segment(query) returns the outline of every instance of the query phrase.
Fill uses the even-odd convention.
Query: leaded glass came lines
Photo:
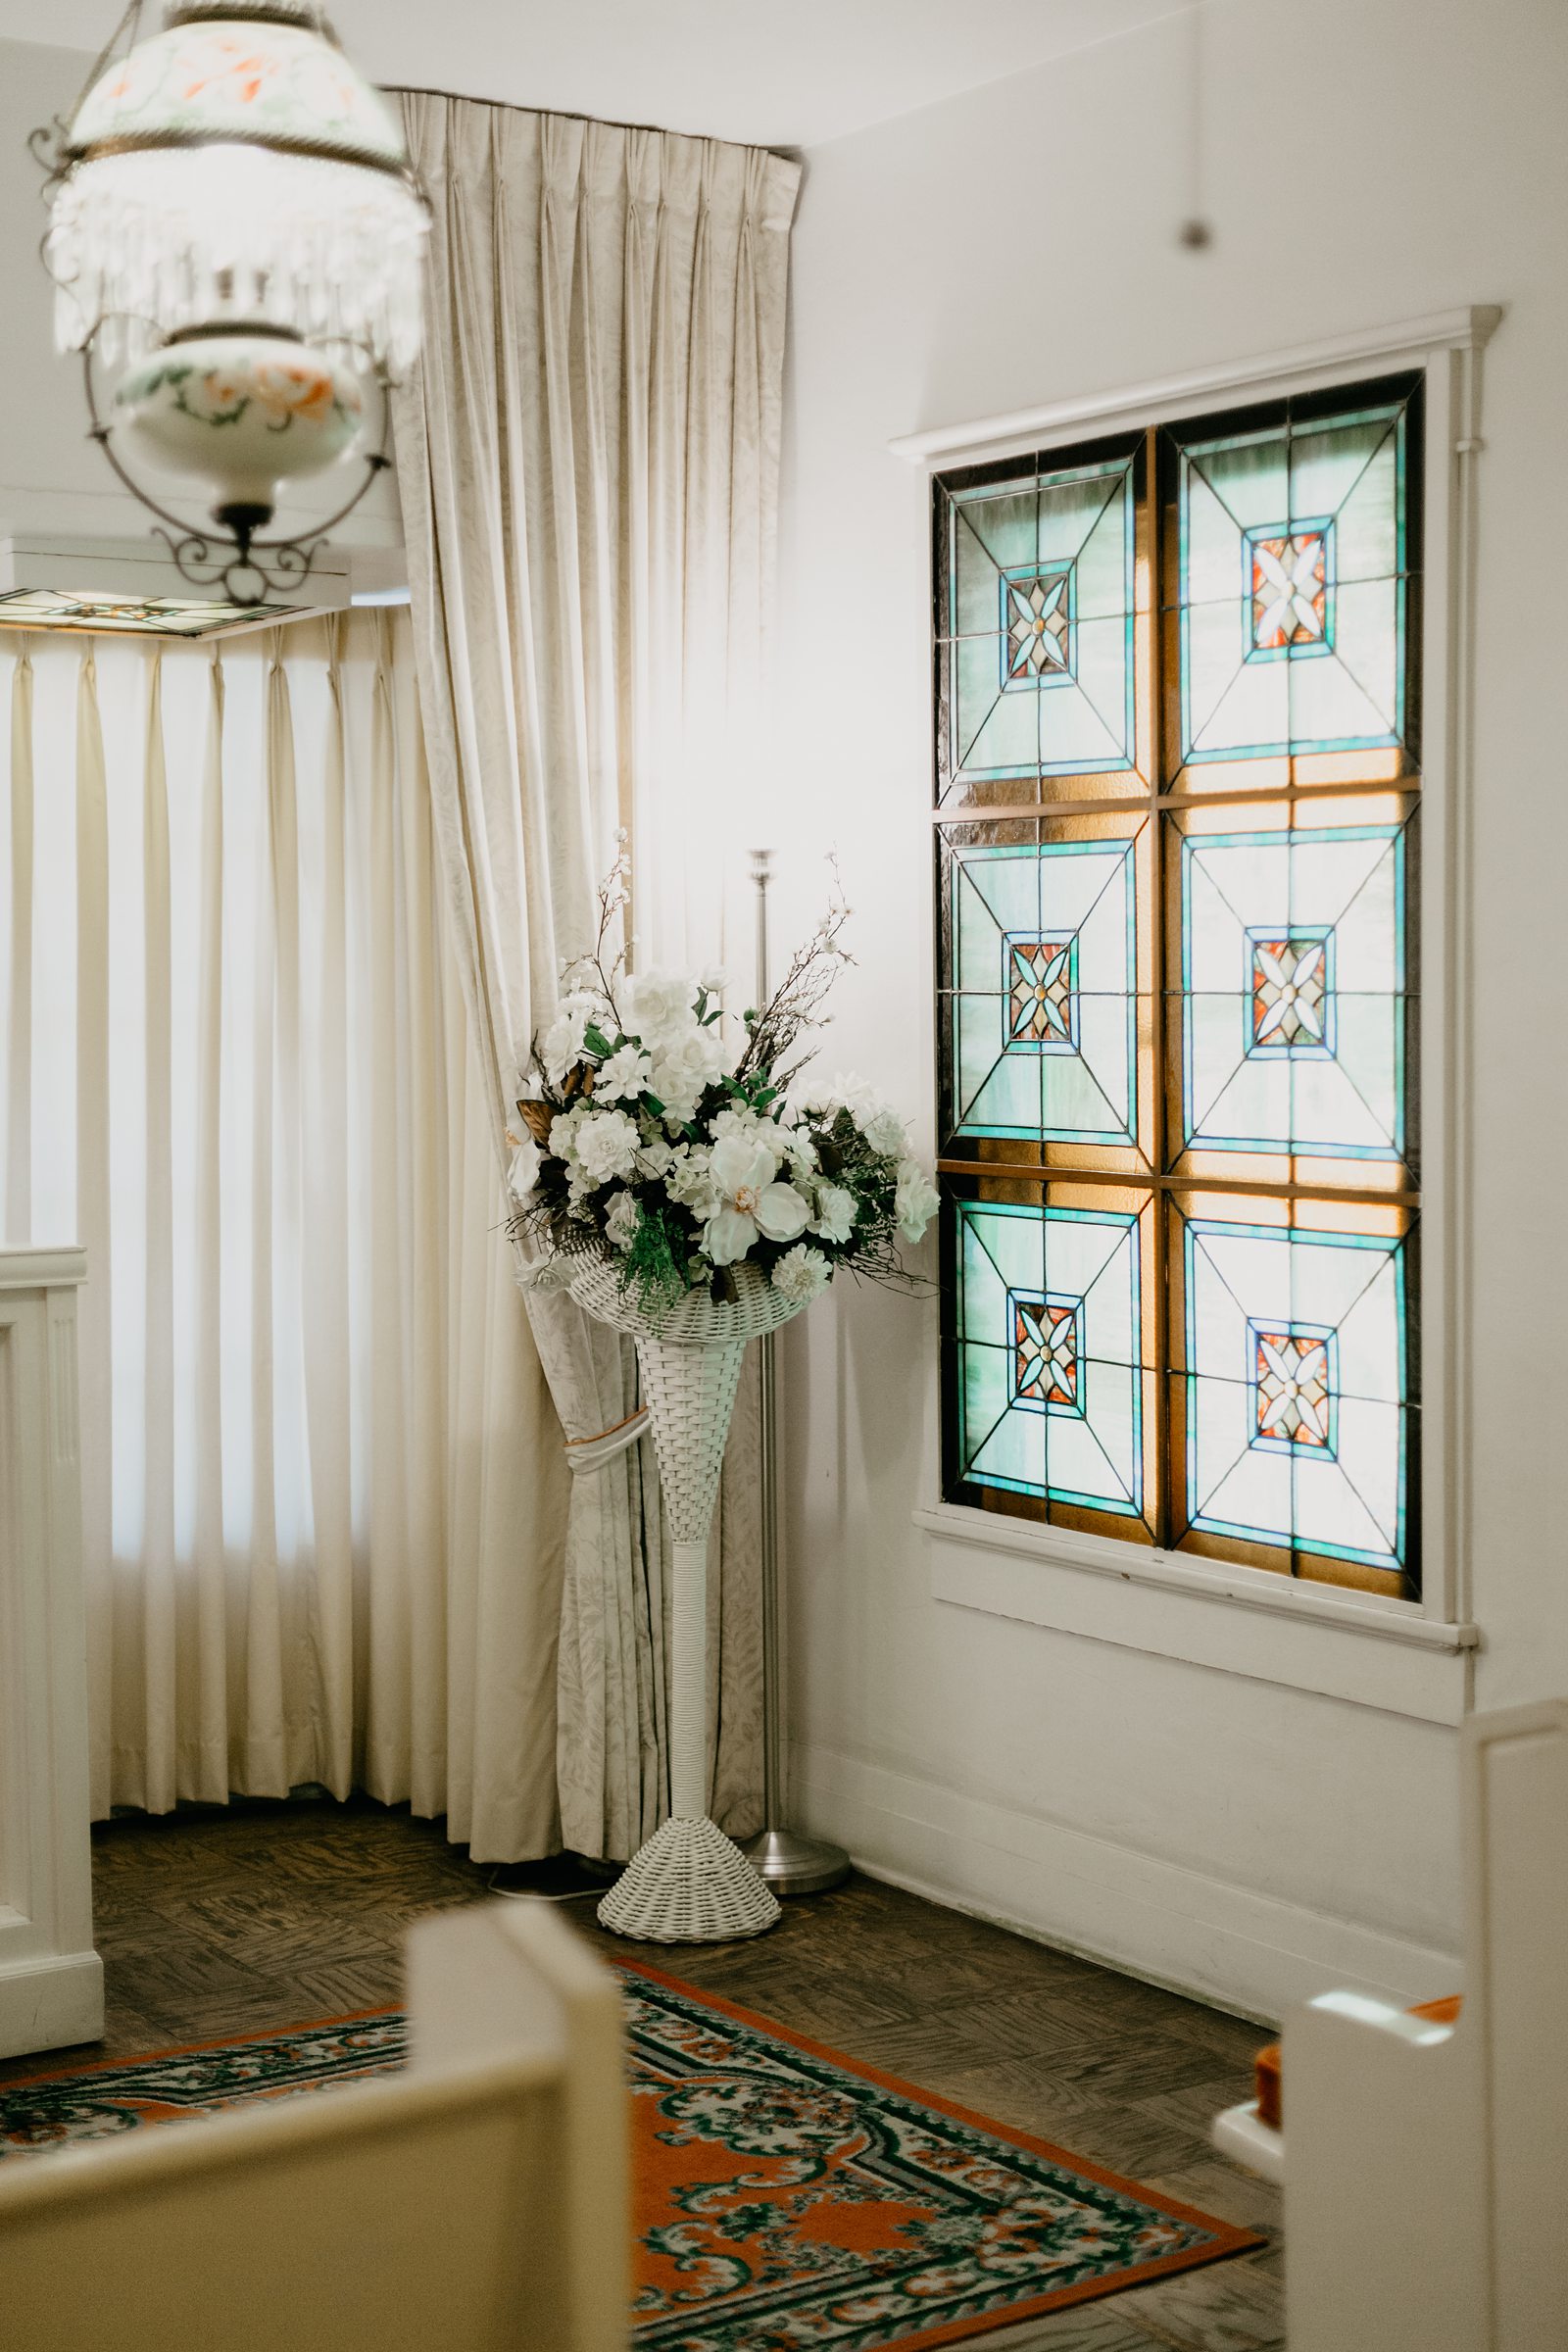
[[[1400,378],[1194,420],[939,478],[934,529],[942,1158],[947,1195],[943,1294],[945,1492],[954,1499],[1076,1529],[1406,1596],[1419,1592],[1417,967],[1422,424],[1419,381]]]

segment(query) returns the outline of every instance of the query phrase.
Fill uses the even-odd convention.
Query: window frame
[[[1470,1620],[1466,1232],[1471,1060],[1469,816],[1471,798],[1476,461],[1480,451],[1481,355],[1502,313],[1481,306],[1150,384],[894,440],[891,451],[919,470],[922,538],[931,547],[929,476],[1200,417],[1212,411],[1342,389],[1375,377],[1419,373],[1424,383],[1424,579],[1419,643],[1422,707],[1419,955],[1423,983],[1418,1016],[1421,1068],[1423,1289],[1418,1341],[1423,1428],[1420,1475],[1423,1555],[1421,1599],[1398,1599],[1005,1517],[942,1499],[940,1414],[934,1362],[928,1392],[926,1485],[913,1518],[936,1543],[932,1584],[939,1597],[1087,1632],[1108,1612],[1086,1597],[1084,1575],[1133,1593],[1185,1596],[1212,1621],[1216,1599],[1235,1604],[1276,1652],[1279,1629],[1376,1635],[1409,1659],[1462,1668],[1479,1636]],[[1102,1637],[1169,1650],[1169,1632],[1143,1642],[1130,1619]],[[928,646],[934,576],[924,581],[918,624]],[[953,806],[928,810],[933,829],[961,815]],[[930,975],[936,1000],[939,943],[933,927]],[[1199,1648],[1235,1646],[1209,1631]]]

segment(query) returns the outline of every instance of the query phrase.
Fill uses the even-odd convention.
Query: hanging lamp
[[[81,353],[93,434],[125,485],[157,514],[182,575],[248,607],[303,580],[323,541],[387,464],[385,390],[416,358],[420,338],[422,259],[429,216],[397,122],[381,96],[348,60],[316,0],[172,0],[161,30],[140,39],[142,0],[133,0],[71,119],[34,134],[33,149],[51,175],[44,260],[55,281],[58,346]],[[353,495],[298,538],[266,536],[286,486],[358,462]],[[209,519],[192,525],[134,478],[139,463],[203,484]]]

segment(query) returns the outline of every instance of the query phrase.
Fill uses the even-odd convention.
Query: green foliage
[[[641,1200],[639,1220],[625,1254],[621,1272],[621,1288],[633,1290],[644,1299],[676,1299],[685,1294],[689,1286],[688,1253],[685,1240],[667,1207]]]

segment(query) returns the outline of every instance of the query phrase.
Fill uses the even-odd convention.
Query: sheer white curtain
[[[499,1146],[534,1030],[550,1018],[562,956],[582,953],[595,934],[594,883],[611,863],[618,825],[631,832],[640,960],[707,959],[723,949],[723,878],[730,815],[760,756],[758,686],[775,533],[788,248],[800,166],[761,150],[411,92],[403,101],[412,153],[435,205],[422,363],[393,406],[436,829]],[[559,1298],[535,1300],[534,1328],[566,1436],[580,1450],[567,1538],[561,1648],[559,1771],[565,1840],[585,1852],[628,1855],[665,1816],[663,1541],[652,1447],[588,1445],[628,1422],[637,1401],[631,1347]],[[760,1692],[756,1395],[743,1390],[721,1498],[711,1603],[712,1815],[736,1836],[759,1826]]]
[[[555,1680],[567,1481],[557,1423],[511,1271],[483,1075],[446,946],[406,618],[368,615],[229,639],[219,652],[100,638],[0,636],[0,694],[11,708],[0,880],[5,1237],[14,1244],[82,1241],[89,1252],[80,1349],[95,1810],[354,1784],[447,1821],[479,1859],[520,1859],[556,1845]]]

